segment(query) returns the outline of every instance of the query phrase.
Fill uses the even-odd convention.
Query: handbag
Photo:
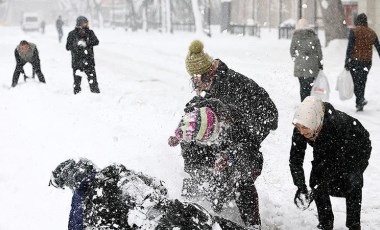
[[[339,98],[342,100],[347,100],[353,97],[354,91],[354,85],[352,77],[349,71],[348,71],[344,69],[338,76],[336,86],[336,90],[339,91]]]
[[[320,70],[317,77],[314,81],[311,91],[311,95],[319,98],[324,101],[328,101],[329,99],[330,88],[329,85],[328,80],[326,76],[322,70]]]

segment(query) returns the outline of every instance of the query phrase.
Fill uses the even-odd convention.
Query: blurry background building
[[[300,17],[306,18],[312,27],[323,29],[321,5],[331,0],[0,0],[0,24],[11,25],[19,25],[24,13],[38,13],[41,19],[50,24],[54,23],[58,15],[62,15],[67,25],[73,24],[77,15],[86,15],[91,21],[92,26],[109,27],[123,27],[134,31],[140,29],[157,29],[164,32],[171,32],[180,30],[195,31],[197,19],[195,11],[199,13],[202,24],[204,30],[217,27],[219,31],[243,33],[254,36],[254,28],[280,28],[285,26],[294,27]],[[353,26],[353,21],[357,14],[363,12],[368,15],[370,25],[380,34],[380,0],[341,0],[343,6],[346,24],[349,29]]]

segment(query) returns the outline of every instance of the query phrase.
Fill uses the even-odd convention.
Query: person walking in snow
[[[64,23],[60,14],[58,18],[56,21],[56,27],[58,34],[59,42],[60,44],[63,36],[63,27]]]
[[[353,79],[354,85],[354,93],[356,97],[356,107],[357,111],[363,111],[363,107],[369,102],[365,98],[365,90],[367,79],[367,77],[372,65],[372,46],[376,46],[375,47],[380,57],[380,44],[376,33],[370,28],[368,26],[367,16],[363,13],[358,15],[354,22],[355,28],[351,29],[349,35],[347,50],[346,52],[345,65],[346,70],[350,72]]]
[[[325,230],[333,230],[334,217],[329,196],[342,197],[346,198],[347,213],[346,226],[351,230],[361,230],[360,221],[361,211],[363,179],[363,174],[368,165],[372,147],[368,132],[358,120],[336,109],[329,102],[323,102],[319,99],[310,95],[300,104],[295,113],[293,121],[294,128],[290,153],[290,169],[294,184],[298,187],[295,198],[296,205],[301,204],[304,196],[309,199],[308,203],[314,199],[317,207],[319,223],[318,228]],[[303,165],[307,144],[313,147],[313,157],[312,166],[309,183],[311,188],[311,196],[308,192],[305,180]]]
[[[258,194],[254,183],[261,173],[263,162],[263,158],[262,154],[259,150],[260,146],[260,142],[250,130],[249,126],[245,121],[241,109],[231,104],[223,104],[219,99],[202,99],[196,106],[187,108],[188,111],[183,117],[178,127],[175,132],[175,136],[169,137],[169,145],[175,146],[181,143],[182,147],[191,144],[203,147],[203,151],[195,152],[182,152],[189,155],[183,155],[188,165],[191,164],[191,170],[187,170],[192,179],[185,179],[183,191],[183,195],[190,197],[205,194],[208,199],[211,203],[212,207],[215,212],[220,212],[225,204],[232,200],[235,200],[243,221],[249,229],[260,229],[261,223],[259,209],[259,203]],[[211,184],[210,188],[205,188],[205,191],[197,191],[197,187],[202,187],[205,182]]]
[[[42,35],[43,34],[45,33],[46,22],[43,20],[42,19],[40,26]]]
[[[152,177],[128,169],[124,166],[120,164],[113,164],[100,170],[89,160],[82,158],[78,160],[70,159],[60,163],[52,173],[49,185],[63,189],[66,187],[70,188],[73,192],[68,228],[70,230],[96,229],[119,230],[156,229],[160,230],[173,229],[197,229],[201,230],[222,229],[228,229],[244,230],[246,229],[232,222],[219,217],[210,215],[207,211],[200,206],[195,204],[168,199],[167,194],[167,190],[162,181]]]
[[[22,74],[24,75],[24,79],[25,81],[27,77],[25,74],[23,67],[26,63],[31,63],[33,70],[33,78],[35,73],[37,74],[38,78],[41,83],[46,83],[44,76],[41,70],[39,54],[37,47],[34,43],[28,42],[24,40],[22,40],[16,48],[15,51],[16,67],[13,76],[12,83],[12,87],[15,87],[18,83],[19,75]]]
[[[318,75],[319,71],[323,69],[323,59],[320,41],[317,35],[314,30],[310,28],[306,19],[300,19],[297,24],[297,28],[294,32],[292,38],[290,49],[290,54],[294,62],[294,76],[298,78],[300,85],[300,96],[302,101],[308,96],[310,96],[312,87],[314,81]]]
[[[89,27],[87,18],[83,16],[79,16],[76,21],[76,25],[75,29],[68,34],[66,49],[71,52],[72,58],[72,64],[74,79],[74,94],[80,93],[81,89],[81,82],[82,78],[79,74],[87,75],[88,81],[90,85],[90,89],[92,93],[100,93],[98,85],[96,73],[95,68],[95,64],[93,47],[99,44],[99,41],[95,34]]]

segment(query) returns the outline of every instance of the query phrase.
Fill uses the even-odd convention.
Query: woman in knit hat
[[[243,221],[246,225],[252,229],[260,229],[261,224],[259,210],[258,195],[254,183],[256,179],[261,173],[263,161],[262,154],[259,150],[260,145],[252,140],[255,139],[249,129],[243,118],[241,111],[233,105],[225,104],[216,99],[204,99],[198,102],[198,106],[188,108],[188,112],[183,116],[174,136],[169,138],[169,145],[175,146],[181,143],[181,146],[187,145],[191,143],[204,147],[202,152],[182,152],[185,161],[191,162],[191,170],[187,171],[192,178],[184,181],[183,195],[190,197],[199,195],[198,189],[202,184],[206,183],[212,185],[208,188],[203,188],[202,195],[205,195],[211,201],[214,211],[220,212],[225,204],[230,200],[235,200]],[[239,193],[241,196],[234,196]]]
[[[333,230],[334,217],[329,196],[346,197],[347,213],[346,226],[351,230],[360,230],[360,217],[362,197],[363,178],[363,174],[367,166],[372,149],[368,131],[362,125],[359,121],[343,112],[337,110],[330,104],[312,96],[309,96],[300,104],[295,113],[293,121],[294,128],[290,153],[290,168],[294,183],[298,188],[295,198],[295,202],[297,206],[301,201],[302,196],[309,198],[309,203],[314,199],[317,207],[319,223],[318,228],[325,230]],[[306,186],[303,165],[307,144],[313,147],[313,157],[312,166],[309,183],[312,192],[310,197]]]
[[[357,17],[354,22],[355,28],[351,29],[349,35],[349,40],[346,53],[345,66],[346,70],[350,71],[353,79],[354,85],[354,93],[356,97],[356,107],[357,111],[363,111],[364,106],[368,103],[365,97],[365,89],[366,85],[367,77],[372,65],[372,56],[373,52],[372,47],[373,45],[376,49],[380,57],[380,45],[377,34],[370,28],[368,26],[367,17],[364,13],[360,13]]]

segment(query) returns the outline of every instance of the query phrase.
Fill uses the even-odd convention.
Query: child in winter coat
[[[49,185],[59,188],[69,187],[73,192],[68,228],[70,230],[109,230],[113,229],[124,230],[147,229],[158,229],[162,230],[178,228],[181,229],[203,229],[207,230],[216,229],[231,229],[242,230],[246,229],[232,222],[216,216],[211,215],[199,205],[167,199],[167,190],[162,181],[144,174],[135,172],[126,168],[120,164],[114,164],[100,170],[90,161],[82,158],[78,161],[71,159],[65,161],[58,165],[52,173],[51,179]]]
[[[24,40],[22,40],[15,50],[16,66],[13,76],[12,83],[12,87],[14,87],[18,84],[19,75],[22,74],[24,75],[24,81],[27,77],[24,72],[23,66],[27,63],[31,63],[33,69],[33,73],[32,77],[34,77],[34,73],[36,73],[41,83],[46,83],[45,80],[44,76],[41,70],[39,54],[37,47],[34,43],[28,42]]]
[[[358,120],[342,112],[337,110],[330,104],[312,96],[308,96],[300,105],[296,111],[294,116],[293,123],[295,127],[293,131],[292,142],[290,153],[290,168],[294,183],[298,188],[295,198],[295,203],[299,204],[303,196],[309,198],[309,202],[314,199],[317,207],[319,223],[318,228],[325,230],[332,230],[334,219],[330,198],[329,196],[346,197],[347,214],[346,225],[350,230],[360,230],[360,217],[362,197],[363,178],[363,174],[367,166],[372,149],[368,131],[362,125]],[[312,190],[312,194],[310,199],[305,182],[305,177],[303,167],[305,152],[308,143],[313,149],[313,158],[309,184]]]
[[[261,173],[263,161],[262,153],[259,151],[260,143],[254,142],[249,127],[244,120],[243,116],[235,106],[231,105],[226,105],[216,99],[200,99],[196,105],[188,106],[187,112],[183,117],[175,133],[175,136],[169,137],[169,145],[175,146],[181,143],[181,145],[192,143],[204,147],[202,151],[196,152],[182,152],[185,161],[191,162],[186,170],[192,178],[184,181],[184,195],[189,196],[198,195],[198,188],[205,189],[199,193],[208,197],[215,212],[220,212],[224,204],[231,200],[235,200],[243,221],[246,225],[252,229],[260,229],[261,224],[259,210],[258,195],[254,183],[256,179]],[[211,184],[207,189],[203,184]]]

